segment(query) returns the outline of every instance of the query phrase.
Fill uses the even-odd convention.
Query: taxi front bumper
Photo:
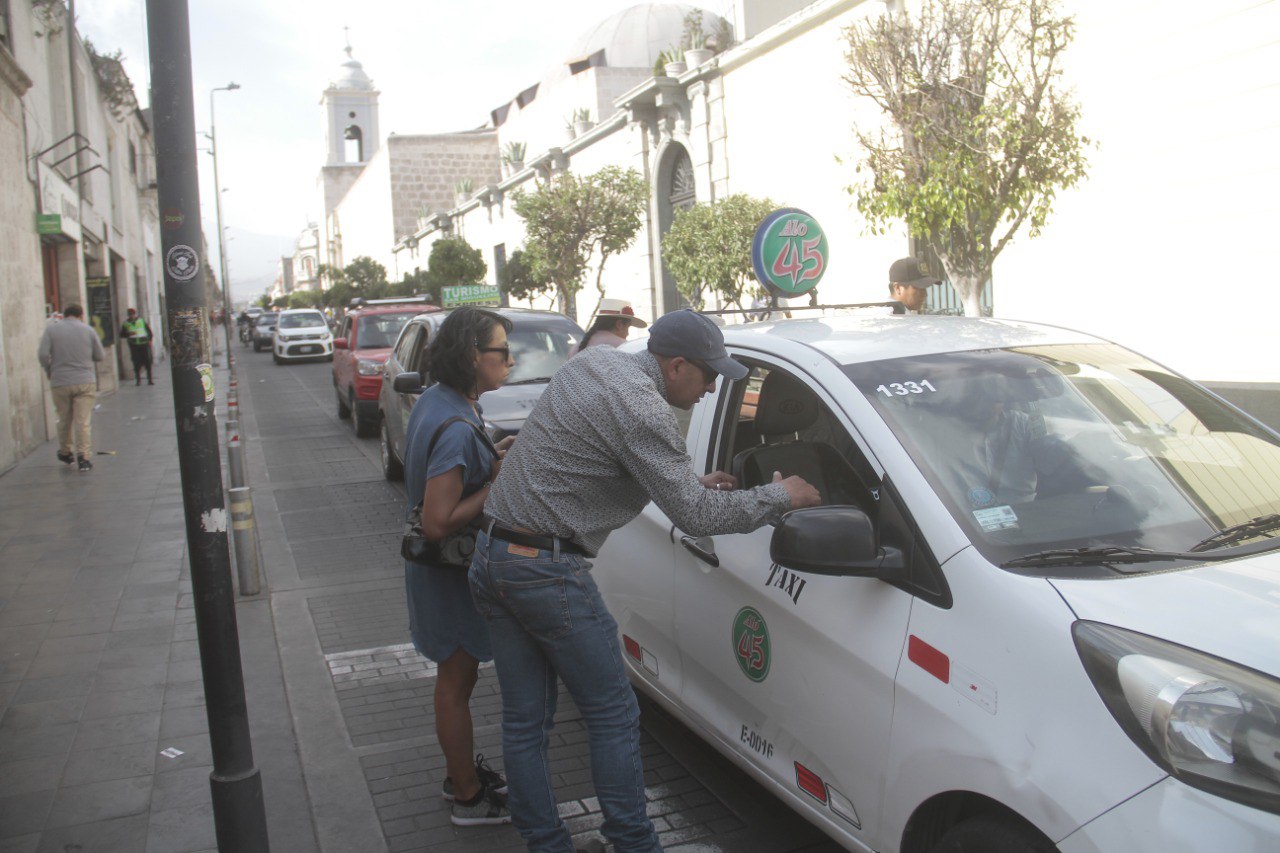
[[[1057,844],[1060,853],[1202,853],[1209,850],[1232,851],[1236,853],[1273,851],[1280,836],[1280,816],[1231,801],[1191,787],[1171,778],[1166,778],[1088,823]]]

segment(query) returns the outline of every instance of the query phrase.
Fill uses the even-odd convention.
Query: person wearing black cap
[[[941,283],[939,279],[929,274],[927,264],[913,256],[897,260],[891,265],[889,273],[889,291],[892,299],[901,303],[905,308],[907,313],[918,314],[923,306],[926,298],[928,288]]]
[[[595,556],[611,532],[632,520],[651,499],[685,534],[703,536],[752,531],[793,508],[818,505],[819,493],[800,477],[775,474],[773,483],[739,491],[735,478],[721,470],[699,477],[670,407],[689,408],[714,388],[719,377],[740,381],[749,371],[727,354],[720,329],[705,315],[687,309],[666,314],[652,324],[647,351],[631,353],[608,347],[590,347],[557,370],[505,458],[485,504],[486,521],[478,537],[468,579],[478,608],[487,620],[504,707],[503,750],[512,818],[531,852],[572,851],[571,837],[557,810],[546,759],[554,715],[557,677],[567,686],[589,730],[593,778],[604,818],[602,831],[619,853],[661,850],[646,808],[639,744],[639,708],[624,671],[617,627],[592,579],[586,558]]]

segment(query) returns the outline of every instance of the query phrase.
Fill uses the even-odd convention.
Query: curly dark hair
[[[429,345],[428,360],[431,377],[468,397],[475,392],[476,378],[474,358],[477,347],[487,346],[492,340],[495,328],[501,326],[508,334],[512,329],[512,321],[494,312],[469,306],[455,309],[447,316]]]

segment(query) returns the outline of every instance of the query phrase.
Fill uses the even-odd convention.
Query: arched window
[[[361,129],[355,125],[349,125],[344,132],[344,138],[346,142],[344,149],[344,162],[357,163],[364,162],[363,151],[363,139]]]
[[[679,143],[671,143],[664,152],[658,170],[659,233],[665,235],[669,231],[677,211],[691,208],[696,202],[696,187],[693,166],[687,150]],[[689,305],[688,301],[678,292],[674,278],[663,263],[662,267],[663,287],[663,311],[670,311]]]

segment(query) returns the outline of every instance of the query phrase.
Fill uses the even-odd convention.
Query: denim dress
[[[448,386],[436,384],[422,393],[412,410],[406,432],[404,461],[407,496],[406,517],[421,500],[428,480],[457,468],[462,468],[464,498],[479,490],[489,479],[494,456],[469,425],[457,421],[445,428],[427,459],[428,447],[439,426],[451,417],[460,415],[482,427],[480,419],[466,398]],[[405,561],[405,571],[410,633],[414,647],[424,656],[438,663],[445,661],[460,647],[477,660],[488,661],[493,658],[486,621],[477,613],[469,588],[466,568],[446,565],[421,565]]]

